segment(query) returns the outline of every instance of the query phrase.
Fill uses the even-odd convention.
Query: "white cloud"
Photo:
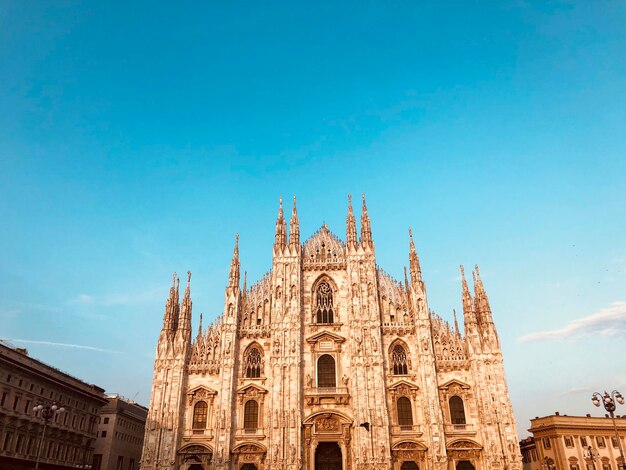
[[[572,395],[574,395],[582,393],[590,393],[594,391],[594,389],[590,387],[576,387],[565,391],[561,393],[561,396]]]
[[[542,331],[536,332],[520,337],[519,341],[526,342],[547,341],[569,339],[577,339],[589,336],[608,336],[626,338],[626,302],[623,301],[614,302],[607,308],[602,309],[588,316],[573,320],[563,328],[554,330]]]
[[[81,294],[71,301],[71,303],[78,304],[92,304],[95,300],[93,296],[86,294]]]
[[[34,340],[20,339],[9,339],[8,341],[16,343],[37,344],[51,346],[68,348],[89,350],[101,352],[116,353],[121,353],[118,351],[116,351],[92,346],[68,343],[64,343],[45,341]]]

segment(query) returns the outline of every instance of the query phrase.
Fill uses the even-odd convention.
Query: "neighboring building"
[[[140,460],[147,413],[148,409],[132,401],[128,401],[118,396],[111,396],[107,398],[108,402],[100,411],[100,420],[98,425],[92,470],[136,470]]]
[[[474,274],[474,298],[463,274],[461,286],[465,328],[463,335],[456,324],[452,327],[428,309],[426,290],[412,236],[409,243],[410,277],[399,283],[377,266],[368,210],[363,197],[360,238],[357,238],[356,220],[349,201],[345,243],[323,226],[302,244],[294,199],[288,238],[281,200],[276,227],[271,270],[250,288],[240,288],[240,261],[237,241],[232,259],[223,315],[192,339],[190,273],[181,305],[179,301],[179,280],[175,277],[166,305],[162,330],[158,339],[150,408],[141,465],[142,470],[167,469],[195,470],[206,469],[349,469],[516,470],[522,467],[514,416],[508,393],[500,344],[483,284],[476,267]]]
[[[557,413],[554,415],[532,419],[530,431],[534,436],[522,440],[520,444],[524,465],[524,470],[619,470],[622,463],[620,455],[620,442],[623,449],[626,449],[626,416],[615,419],[620,441],[617,439],[612,421],[609,417],[593,417],[589,415],[585,417],[561,415]]]
[[[28,356],[26,349],[14,349],[0,342],[0,469],[7,470],[32,469],[35,465],[43,431],[44,421],[33,409],[36,405],[56,404],[65,409],[48,421],[44,439],[40,452],[40,469],[86,468],[91,465],[94,445],[96,421],[100,407],[106,403],[102,388],[84,382]]]

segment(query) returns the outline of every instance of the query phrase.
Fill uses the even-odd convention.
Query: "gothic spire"
[[[291,219],[290,224],[289,245],[297,247],[300,243],[300,236],[299,221],[297,215],[296,201],[296,197],[294,194],[293,199],[293,206]]]
[[[489,301],[480,276],[478,265],[476,263],[474,274],[474,289],[476,301],[476,307],[485,321],[491,321],[491,313]]]
[[[460,265],[460,269],[462,277],[462,294],[463,306],[464,314],[472,309],[472,300],[471,296],[465,276],[464,269],[463,265]]]
[[[411,280],[414,282],[422,283],[422,276],[420,264],[418,256],[416,250],[412,234],[412,230],[413,229],[409,228],[410,244],[410,252],[409,256]]]
[[[362,197],[363,202],[362,206],[361,227],[361,243],[365,246],[372,246],[372,237],[370,219],[367,210],[365,195],[363,192]]]
[[[177,274],[178,273],[174,272],[169,296],[166,302],[163,325],[163,330],[174,331],[178,320],[179,303],[177,279]]]
[[[236,241],[234,249],[233,257],[231,263],[229,278],[229,287],[236,289],[239,287],[240,277],[240,272],[239,251],[238,244],[239,236],[240,235],[236,234]]]
[[[454,309],[453,308],[454,325],[455,329],[455,333],[457,337],[460,337],[460,332],[457,317],[456,310]]]
[[[202,334],[202,327],[203,319],[203,315],[204,314],[200,313],[199,324],[197,338],[201,338]]]
[[[350,194],[348,194],[348,213],[346,221],[346,240],[348,246],[352,246],[356,245],[357,241],[357,237],[356,222],[352,206],[352,199]]]
[[[280,248],[284,248],[286,241],[286,223],[284,218],[282,202],[282,196],[280,196],[279,201],[279,209],[276,224],[275,243],[275,247]]]
[[[247,271],[244,271],[243,291],[244,294],[244,296],[247,290]]]
[[[184,331],[191,330],[192,302],[190,296],[190,289],[191,271],[187,271],[188,280],[183,299],[181,309],[180,322],[179,320],[178,330],[182,330]]]

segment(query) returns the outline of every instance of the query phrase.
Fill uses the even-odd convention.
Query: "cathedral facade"
[[[255,284],[241,287],[238,238],[234,249],[222,315],[207,328],[192,335],[191,272],[181,302],[176,274],[166,304],[162,330],[157,343],[150,408],[147,420],[141,466],[142,470],[274,469],[339,470],[365,469],[422,470],[463,470],[522,469],[514,415],[508,393],[500,344],[488,301],[477,267],[473,272],[473,295],[462,270],[463,333],[455,319],[453,327],[429,310],[419,259],[409,230],[409,272],[400,283],[377,266],[369,216],[363,196],[360,237],[350,199],[348,204],[345,242],[332,233],[325,224],[301,244],[295,197],[288,232],[281,201],[277,219],[271,271]]]

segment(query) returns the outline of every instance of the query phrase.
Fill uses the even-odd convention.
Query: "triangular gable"
[[[198,386],[188,391],[187,393],[189,405],[193,404],[194,401],[199,400],[212,399],[217,393],[216,391],[206,387],[202,386]]]
[[[249,393],[258,395],[262,395],[268,393],[265,389],[255,384],[249,384],[239,388],[237,391],[237,394],[242,395]]]
[[[387,387],[388,390],[395,390],[401,387],[405,387],[409,388],[412,392],[419,390],[418,386],[410,382],[403,379]]]
[[[337,343],[341,343],[345,342],[345,338],[329,331],[323,330],[313,335],[306,339],[307,343],[314,344],[326,338],[331,340]]]
[[[439,386],[439,389],[444,390],[445,390],[449,389],[452,385],[456,384],[457,385],[463,389],[466,390],[471,388],[469,384],[463,382],[457,379],[452,379],[447,382]]]

